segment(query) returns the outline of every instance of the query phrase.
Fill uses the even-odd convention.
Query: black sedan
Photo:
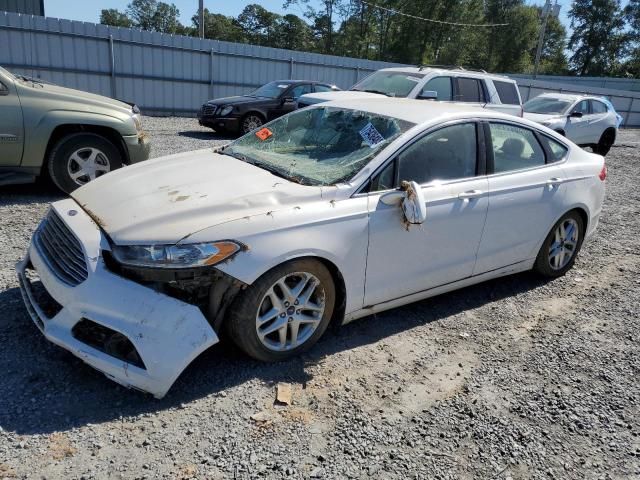
[[[339,90],[336,86],[320,82],[297,80],[283,80],[268,83],[247,95],[208,100],[202,107],[198,115],[200,125],[206,126],[220,132],[247,133],[259,127],[264,123],[296,109],[298,98],[304,94],[316,92],[325,92]]]

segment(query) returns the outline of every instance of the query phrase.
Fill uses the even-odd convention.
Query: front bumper
[[[215,129],[221,129],[227,131],[238,131],[240,128],[240,118],[236,118],[230,117],[221,118],[213,116],[199,116],[198,119],[200,125],[208,127]]]
[[[137,163],[149,159],[151,148],[151,143],[148,135],[144,132],[140,134],[123,136],[124,141],[128,152],[129,164]]]
[[[148,392],[159,398],[163,397],[187,365],[207,348],[218,342],[218,338],[199,308],[162,294],[110,272],[105,266],[101,253],[108,245],[107,239],[91,218],[70,198],[54,203],[52,207],[80,242],[84,251],[88,274],[86,280],[73,287],[60,280],[49,266],[46,256],[41,253],[32,240],[26,257],[16,267],[22,294],[27,309],[35,324],[47,339],[69,351],[119,384]],[[74,326],[83,319],[87,319],[122,334],[133,344],[144,364],[142,368],[110,355],[77,339],[72,332]],[[26,271],[31,267],[36,271],[46,291],[63,308],[48,317],[39,304]]]

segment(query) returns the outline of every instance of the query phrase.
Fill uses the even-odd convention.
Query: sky
[[[124,11],[130,0],[44,0],[46,16],[98,23],[101,9],[114,8]],[[255,0],[251,1],[227,0],[204,0],[204,6],[213,12],[231,16],[237,16],[247,4],[258,3],[268,10],[281,14],[292,13],[302,17],[305,9],[299,6],[294,6],[286,10],[282,8],[284,0]],[[186,25],[191,25],[191,18],[198,9],[198,0],[163,0],[169,3],[174,3],[180,11],[180,22]],[[567,13],[571,6],[572,0],[557,0],[561,6],[560,20],[568,27]],[[528,0],[527,4],[542,5],[545,0]],[[310,0],[311,5],[319,5],[321,0]]]

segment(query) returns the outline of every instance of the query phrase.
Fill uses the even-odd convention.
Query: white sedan
[[[574,94],[546,93],[527,101],[524,105],[524,117],[537,122],[565,136],[580,146],[591,147],[595,153],[605,156],[614,144],[622,118],[615,110],[610,101],[603,97],[579,95]]]
[[[281,361],[309,349],[322,335],[331,321],[344,322],[497,277],[532,269],[550,278],[562,275],[572,266],[584,240],[596,231],[605,189],[606,168],[602,157],[582,150],[557,133],[521,118],[469,107],[386,98],[322,104],[284,116],[216,151],[204,150],[169,156],[115,171],[75,191],[72,198],[56,202],[35,233],[27,255],[17,268],[27,310],[44,335],[119,383],[162,397],[191,360],[218,341],[222,329],[248,355],[264,361]]]

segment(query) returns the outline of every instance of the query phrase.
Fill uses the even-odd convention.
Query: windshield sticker
[[[266,140],[273,135],[272,131],[265,127],[256,132],[255,134],[261,141],[265,141]]]
[[[377,145],[385,140],[384,138],[373,125],[370,121],[363,129],[359,131],[359,133],[365,142],[370,148],[374,148]]]
[[[416,82],[416,83],[421,81],[421,78],[417,77],[409,76],[407,76],[406,79],[411,81]]]

